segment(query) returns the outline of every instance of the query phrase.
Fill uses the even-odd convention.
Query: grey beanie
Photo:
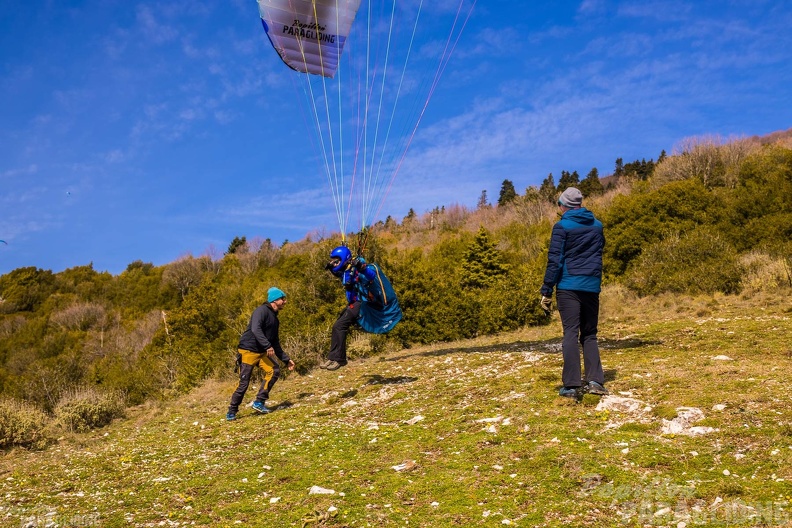
[[[569,187],[561,194],[558,200],[559,204],[569,208],[577,208],[581,206],[583,197],[581,192],[577,188]]]

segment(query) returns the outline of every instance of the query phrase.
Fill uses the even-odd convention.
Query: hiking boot
[[[319,365],[319,368],[323,369],[327,369],[327,367],[334,361],[327,359],[329,360],[326,360]]]
[[[585,391],[590,394],[599,395],[608,395],[609,391],[601,384],[594,381],[590,381],[585,388]]]
[[[236,420],[236,414],[231,412],[228,412],[226,416],[226,420],[228,421],[232,421]]]
[[[559,392],[559,396],[571,398],[577,398],[578,391],[578,387],[562,387]]]
[[[261,414],[267,414],[271,412],[271,409],[267,408],[263,402],[259,401],[255,401],[252,405],[252,408],[257,412]]]
[[[346,362],[342,363],[335,361],[330,361],[330,363],[324,368],[329,371],[333,371],[338,369],[346,365]]]

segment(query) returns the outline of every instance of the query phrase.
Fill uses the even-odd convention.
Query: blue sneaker
[[[261,414],[267,414],[271,412],[271,409],[267,408],[262,401],[256,401],[252,404],[252,408],[257,412]]]
[[[231,412],[228,412],[226,416],[226,420],[229,421],[234,421],[236,418],[236,414]]]
[[[574,387],[562,387],[559,392],[559,396],[571,398],[577,398],[578,392],[578,388]]]

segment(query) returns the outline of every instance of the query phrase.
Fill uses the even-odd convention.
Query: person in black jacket
[[[238,346],[239,384],[232,396],[226,418],[229,422],[234,420],[249,385],[253,367],[257,364],[265,375],[252,408],[263,415],[272,411],[264,405],[280,374],[279,364],[275,361],[276,357],[288,366],[289,371],[294,370],[295,364],[281,347],[279,336],[279,326],[278,313],[286,304],[286,294],[278,288],[273,287],[268,290],[267,302],[256,308],[252,315],[247,328],[241,337]]]

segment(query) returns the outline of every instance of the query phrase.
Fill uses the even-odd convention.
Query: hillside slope
[[[724,297],[635,299],[616,289],[604,291],[600,347],[611,397],[586,396],[578,402],[557,397],[561,368],[559,323],[498,336],[406,350],[355,361],[339,371],[292,375],[277,384],[269,404],[278,410],[263,417],[244,407],[236,423],[223,421],[235,380],[213,380],[178,400],[134,408],[125,419],[87,435],[72,435],[41,452],[13,450],[0,459],[0,525],[5,526],[539,526],[789,526],[792,484],[792,403],[786,382],[792,365],[792,322],[787,291],[759,299]]]

